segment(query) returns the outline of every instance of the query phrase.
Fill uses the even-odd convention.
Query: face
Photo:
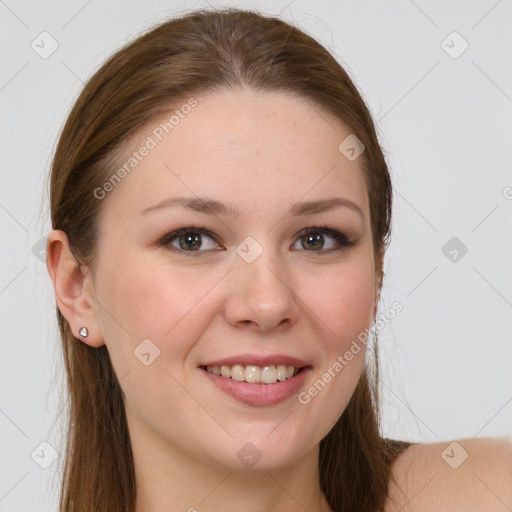
[[[87,288],[95,298],[94,315],[122,388],[131,435],[180,457],[237,470],[251,467],[246,455],[259,458],[257,469],[287,467],[313,451],[339,418],[352,395],[364,363],[365,344],[352,342],[373,323],[378,291],[367,195],[360,158],[350,162],[337,147],[352,131],[294,95],[238,89],[220,91],[196,98],[197,102],[167,133],[157,128],[170,119],[170,113],[144,127],[131,142],[121,166],[143,145],[156,147],[138,152],[137,165],[103,197],[99,239],[100,249],[94,275],[88,277]],[[285,379],[288,365],[303,368],[294,377]],[[247,383],[236,379],[259,380],[263,378],[276,383]],[[181,203],[167,201],[181,197]]]

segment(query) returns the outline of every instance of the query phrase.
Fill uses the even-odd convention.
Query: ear
[[[53,283],[56,301],[59,309],[68,322],[72,332],[77,339],[93,347],[103,346],[104,341],[100,331],[92,296],[85,288],[86,281],[92,278],[89,274],[87,267],[80,266],[71,252],[66,232],[60,230],[52,230],[48,236],[46,250],[46,265]],[[90,333],[87,337],[80,336],[79,331],[84,325]]]

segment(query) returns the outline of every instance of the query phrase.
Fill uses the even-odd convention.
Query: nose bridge
[[[231,278],[233,284],[232,293],[229,299],[226,314],[229,321],[234,324],[242,322],[257,324],[261,330],[267,331],[282,323],[292,323],[296,322],[298,315],[297,303],[293,291],[292,278],[283,257],[279,255],[279,251],[269,245],[264,246],[251,237],[247,237],[236,249],[237,254]]]
[[[238,260],[235,265],[235,271],[240,282],[248,294],[253,295],[257,294],[261,300],[267,298],[269,302],[278,298],[278,296],[284,296],[291,293],[289,289],[290,285],[286,286],[286,264],[279,255],[277,250],[268,243],[264,247],[253,239],[244,241],[237,249]],[[270,292],[274,294],[274,299],[269,296]]]

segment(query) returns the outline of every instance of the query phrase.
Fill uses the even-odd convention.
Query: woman
[[[382,438],[379,432],[376,355],[365,362],[369,329],[375,319],[383,275],[383,259],[389,236],[392,192],[388,171],[368,109],[345,71],[319,43],[284,21],[230,8],[222,11],[197,11],[159,25],[115,54],[88,82],[67,119],[57,147],[51,174],[52,231],[48,237],[47,264],[54,286],[70,393],[69,433],[60,511],[165,511],[268,510],[291,511],[496,510],[511,507],[511,446],[495,440],[463,440],[455,444],[418,445]]]

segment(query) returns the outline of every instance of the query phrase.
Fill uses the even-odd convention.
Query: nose
[[[293,277],[283,262],[279,261],[268,252],[264,251],[253,263],[248,263],[238,256],[233,269],[230,273],[230,287],[225,310],[225,317],[229,324],[239,328],[243,327],[260,332],[269,332],[278,329],[289,328],[297,322],[299,317],[298,298],[293,291],[294,287]]]

